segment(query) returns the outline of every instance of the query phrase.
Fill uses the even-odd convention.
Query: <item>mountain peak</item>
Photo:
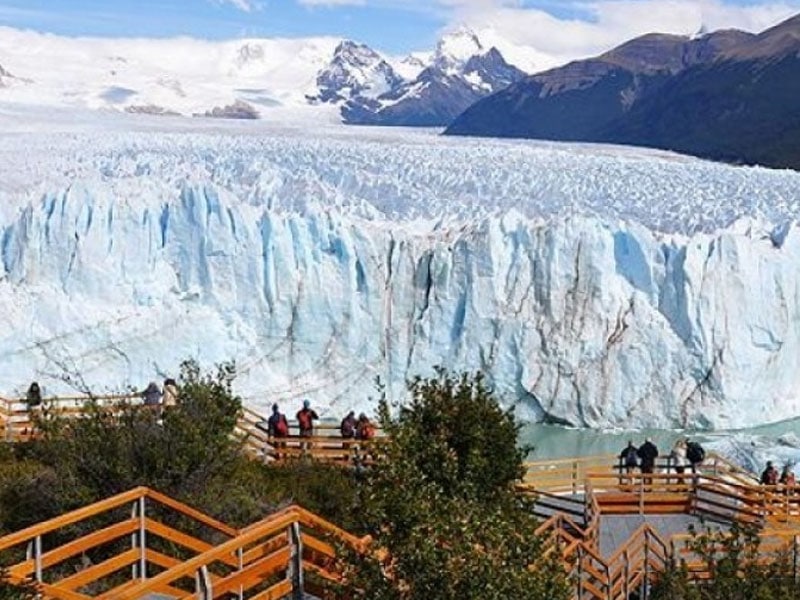
[[[443,36],[439,41],[436,48],[434,59],[436,63],[450,65],[458,65],[464,63],[474,56],[485,53],[486,49],[474,31],[465,26],[462,26]]]

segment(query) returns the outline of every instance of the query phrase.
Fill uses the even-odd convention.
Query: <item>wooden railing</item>
[[[269,461],[306,457],[324,461],[353,465],[370,464],[373,453],[369,451],[375,440],[354,440],[341,438],[338,425],[328,423],[315,425],[313,437],[300,437],[297,423],[289,422],[290,435],[279,440],[270,438],[266,430],[266,418],[248,407],[244,407],[233,434],[242,441],[245,452],[253,459]],[[122,394],[91,397],[85,396],[55,397],[45,399],[42,404],[31,410],[23,400],[0,399],[0,439],[10,442],[25,442],[38,436],[34,414],[57,414],[67,418],[84,416],[86,402],[91,400],[111,412],[122,411],[122,403],[137,406],[144,404],[140,394]]]
[[[337,581],[338,575],[331,570],[336,554],[331,540],[337,540],[359,550],[366,549],[367,540],[355,537],[298,506],[291,506],[241,530],[237,530],[184,504],[148,488],[135,489],[1,538],[0,551],[12,581],[34,580],[45,598],[60,600],[85,600],[93,597],[108,600],[135,600],[154,593],[179,598],[201,598],[205,600],[228,597],[231,592],[244,599],[282,598],[290,593],[302,594],[304,590],[321,595],[325,581]],[[91,563],[89,555],[101,562]]]

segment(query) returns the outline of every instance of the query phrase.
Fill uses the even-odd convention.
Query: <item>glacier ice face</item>
[[[800,174],[730,167],[658,152],[591,146],[441,139],[424,132],[331,130],[315,136],[272,129],[244,131],[236,126],[199,132],[152,132],[147,119],[136,119],[127,131],[6,134],[0,137],[0,315],[0,380],[7,391],[22,391],[35,376],[51,391],[65,391],[64,374],[80,372],[90,386],[143,385],[154,377],[172,375],[181,359],[194,355],[206,363],[235,357],[240,370],[239,391],[255,407],[310,396],[334,416],[350,408],[369,409],[376,376],[387,382],[389,395],[400,398],[406,377],[431,374],[433,366],[486,371],[495,389],[524,417],[591,426],[746,426],[795,416],[800,408],[800,231],[797,226]]]

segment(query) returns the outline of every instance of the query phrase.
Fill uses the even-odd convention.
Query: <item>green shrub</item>
[[[377,450],[379,456],[376,465],[366,472],[362,488],[360,512],[374,538],[371,552],[363,556],[343,548],[342,566],[347,584],[337,591],[345,597],[379,600],[507,600],[556,600],[569,596],[563,569],[541,559],[542,543],[533,533],[537,525],[526,502],[514,495],[512,482],[521,475],[524,450],[515,446],[518,427],[511,412],[501,410],[499,404],[480,376],[452,377],[440,370],[434,378],[410,383],[411,401],[393,416],[387,403],[381,402],[381,422],[389,437]]]

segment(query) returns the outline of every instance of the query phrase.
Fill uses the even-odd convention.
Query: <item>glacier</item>
[[[505,403],[524,418],[581,426],[731,428],[797,417],[800,399],[800,173],[722,165],[658,151],[607,146],[440,138],[432,131],[322,128],[314,132],[271,124],[198,124],[170,118],[103,116],[30,123],[21,119],[18,107],[0,105],[0,316],[0,386],[5,394],[21,394],[33,378],[53,394],[79,387],[113,391],[175,374],[181,360],[196,356],[204,365],[235,358],[238,368],[237,390],[249,405],[262,409],[277,400],[290,408],[307,396],[329,416],[373,408],[378,376],[391,399],[402,399],[408,377],[430,375],[437,364],[455,370],[483,370]]]

